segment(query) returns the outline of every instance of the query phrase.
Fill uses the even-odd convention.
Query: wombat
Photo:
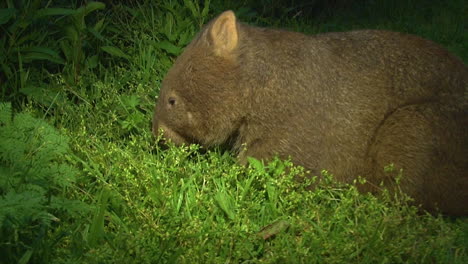
[[[460,60],[435,43],[412,35],[387,31],[365,30],[309,36],[299,33],[255,27],[238,22],[232,11],[226,11],[207,24],[177,59],[163,81],[153,120],[153,133],[158,134],[161,130],[165,138],[177,144],[197,143],[206,147],[226,145],[237,154],[240,162],[244,164],[248,156],[266,160],[276,155],[290,159],[316,175],[323,169],[329,170],[338,181],[351,182],[360,175],[368,181],[360,187],[361,191],[376,192],[382,184],[391,189],[395,186],[396,176],[402,169],[401,188],[426,210],[454,215],[468,215],[468,120],[467,101],[468,69]],[[394,164],[394,172],[384,172],[384,166]]]

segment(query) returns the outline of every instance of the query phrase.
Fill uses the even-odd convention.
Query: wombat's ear
[[[208,30],[209,35],[209,39],[214,49],[216,54],[220,56],[226,56],[237,47],[238,43],[238,32],[236,24],[236,18],[234,13],[230,10],[224,12],[216,18]]]

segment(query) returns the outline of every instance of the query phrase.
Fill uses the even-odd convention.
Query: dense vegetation
[[[209,1],[75,1],[5,0],[0,6],[0,263],[411,263],[468,263],[468,219],[419,214],[417,208],[405,205],[409,198],[399,194],[393,196],[385,192],[379,197],[358,193],[355,187],[335,183],[331,175],[323,171],[324,182],[314,191],[306,190],[307,183],[316,179],[305,177],[303,170],[287,161],[275,160],[268,164],[252,159],[248,167],[239,166],[229,153],[214,149],[200,155],[200,146],[173,147],[163,150],[155,144],[149,125],[160,82],[173,61],[204,23],[225,9],[234,9],[242,21],[257,25],[287,28],[308,33],[366,28],[388,29],[418,34],[442,44],[468,62],[467,3],[463,0],[442,1],[430,4],[426,1],[390,1],[378,0],[356,1],[281,1],[277,0]]]

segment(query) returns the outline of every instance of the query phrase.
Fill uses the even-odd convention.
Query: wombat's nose
[[[161,135],[163,134],[159,134],[159,130],[154,130],[154,126],[153,128],[153,134],[155,138],[156,142],[160,149],[164,150],[168,148],[168,141]]]
[[[152,133],[154,137],[157,142],[156,142],[160,149],[164,150],[168,148],[168,147],[166,139],[159,134],[160,132],[158,127],[156,123],[153,123],[152,128]]]
[[[163,149],[163,150],[168,148],[168,146],[167,142],[164,138],[160,138],[157,143],[160,148]]]
[[[155,137],[159,146],[164,148],[168,145],[165,143],[167,143],[164,137],[163,138],[160,130],[160,126],[159,126],[156,118],[154,117],[152,121],[152,133],[154,137]]]

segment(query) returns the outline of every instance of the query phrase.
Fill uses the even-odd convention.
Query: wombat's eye
[[[172,106],[174,106],[176,102],[176,99],[172,97],[169,97],[168,100],[168,104]]]

